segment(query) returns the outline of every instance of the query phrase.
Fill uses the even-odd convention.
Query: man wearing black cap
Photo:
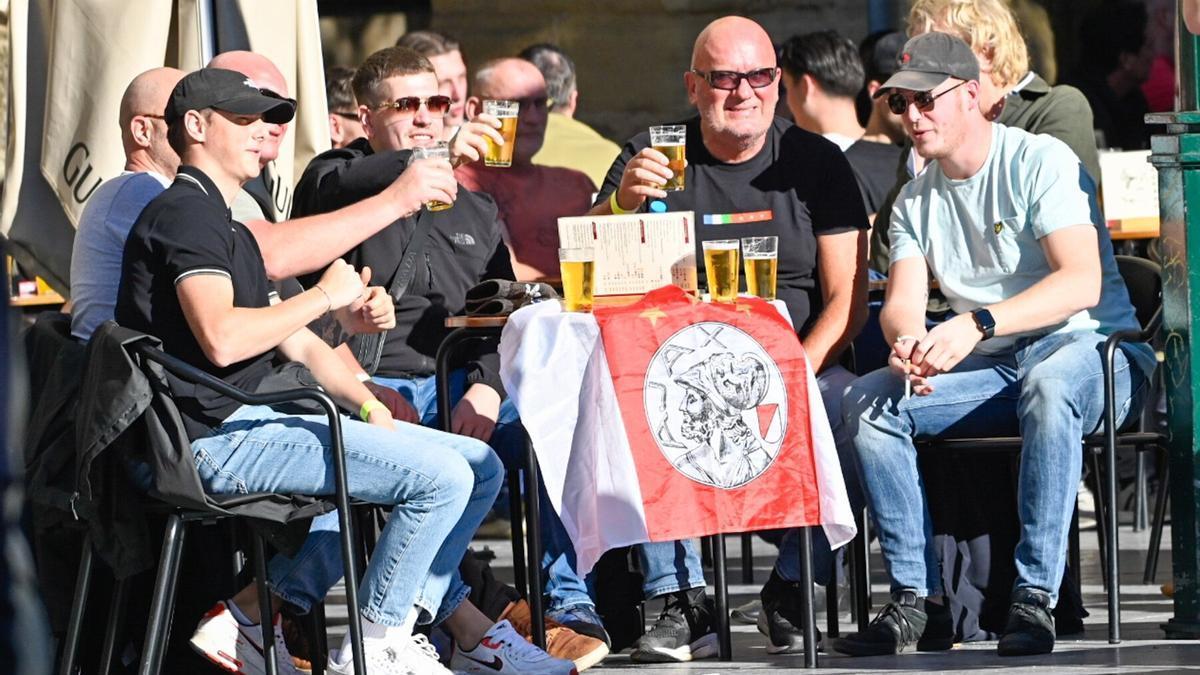
[[[168,138],[183,162],[173,184],[142,211],[126,242],[123,274],[115,315],[122,325],[158,336],[167,352],[240,388],[254,390],[269,376],[275,356],[302,362],[325,390],[347,409],[357,410],[362,421],[346,419],[342,425],[351,497],[394,508],[365,574],[361,588],[364,644],[371,673],[445,673],[424,638],[411,636],[415,622],[435,615],[465,546],[449,545],[447,538],[478,494],[490,505],[503,478],[502,467],[484,443],[394,421],[388,409],[347,370],[331,349],[304,326],[324,313],[360,301],[365,291],[361,275],[345,262],[337,259],[310,290],[274,303],[258,246],[247,227],[231,219],[229,206],[244,182],[257,175],[267,125],[288,122],[294,113],[294,103],[262,91],[253,81],[234,71],[206,68],[182,78],[167,103]],[[199,390],[168,376],[205,489],[215,493],[250,492],[332,494],[328,433],[324,416],[287,415],[264,406],[241,406],[227,397]],[[194,648],[232,672],[262,672],[261,631],[252,618],[260,615],[252,586],[206,613],[191,641]],[[274,606],[285,600],[305,610],[321,600],[342,574],[338,543],[328,532],[312,532],[295,558],[276,557],[269,567]],[[353,665],[330,663],[332,672],[353,673]],[[289,658],[279,662],[281,673],[295,673]],[[277,648],[286,650],[276,627]]]
[[[1017,574],[1008,620],[997,649],[1001,656],[1049,653],[1056,637],[1051,616],[1064,567],[1068,530],[1081,471],[1080,438],[1097,430],[1103,411],[1101,349],[1108,333],[1138,327],[1096,201],[1095,186],[1075,154],[1060,140],[989,122],[980,112],[979,66],[968,44],[946,33],[928,33],[909,40],[900,55],[900,68],[877,92],[901,118],[927,168],[901,191],[890,220],[892,259],[881,325],[892,348],[888,366],[853,382],[842,401],[891,580],[892,599],[867,630],[833,642],[835,650],[852,655],[893,654],[915,644],[918,650],[949,650],[953,640],[953,619],[942,602],[942,581],[917,464],[914,438],[1020,434],[1023,440],[1018,509],[1022,535],[1015,554]],[[1127,344],[1116,354],[1116,400],[1130,403],[1117,416],[1128,414],[1154,366],[1154,355],[1146,344]],[[956,315],[927,331],[925,313],[929,277],[936,279]]]

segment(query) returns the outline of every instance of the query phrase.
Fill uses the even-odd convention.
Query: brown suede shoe
[[[603,640],[578,633],[549,619],[545,619],[545,633],[546,651],[553,657],[572,661],[580,672],[597,664],[610,652]],[[527,601],[523,599],[510,603],[498,620],[508,620],[516,631],[532,643],[531,611]]]

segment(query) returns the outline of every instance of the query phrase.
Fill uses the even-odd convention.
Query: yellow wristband
[[[610,209],[614,215],[623,215],[635,212],[636,208],[632,210],[626,210],[620,207],[617,200],[617,196],[618,190],[615,190],[611,193],[609,201]]]
[[[359,414],[360,418],[365,422],[369,421],[370,414],[378,409],[387,409],[385,405],[377,399],[373,398],[365,401],[360,409]]]

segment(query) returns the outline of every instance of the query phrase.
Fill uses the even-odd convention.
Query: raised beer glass
[[[592,312],[594,298],[594,250],[585,248],[559,248],[561,281],[564,293],[563,298],[565,310],[571,312]]]
[[[438,159],[450,162],[450,156],[448,143],[444,141],[440,141],[429,147],[414,147],[410,159],[410,163],[422,159]],[[430,211],[440,211],[448,209],[452,207],[452,203],[443,202],[438,200],[431,200],[424,205]]]
[[[649,127],[652,148],[668,157],[668,165],[673,174],[663,188],[666,192],[685,190],[686,125],[665,125]]]
[[[490,137],[486,137],[487,146],[484,158],[485,165],[491,167],[511,167],[515,145],[519,106],[518,101],[489,99],[483,101],[483,112],[498,118],[502,125],[500,131],[504,141],[504,145],[497,145]]]
[[[776,298],[778,243],[778,236],[763,236],[741,238],[741,250],[745,271],[747,290],[750,294],[771,302]]]
[[[717,302],[731,303],[735,301],[738,291],[738,247],[739,243],[737,239],[704,240],[703,247],[708,288],[712,301]]]

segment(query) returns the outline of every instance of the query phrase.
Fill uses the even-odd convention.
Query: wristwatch
[[[991,314],[987,309],[979,308],[971,312],[971,316],[982,335],[982,340],[986,340],[994,336],[995,322]]]

